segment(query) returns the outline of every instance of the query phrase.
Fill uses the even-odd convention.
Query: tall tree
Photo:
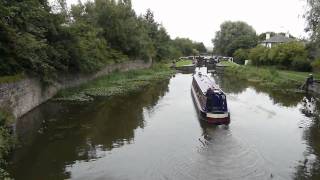
[[[243,49],[248,49],[256,46],[257,44],[257,37],[256,32],[251,26],[244,22],[239,21],[235,22],[227,21],[223,23],[222,23],[220,27],[220,31],[216,32],[216,36],[215,37],[212,41],[214,45],[214,50],[216,54],[224,55],[228,56],[232,56],[234,52],[238,49],[242,48]]]
[[[312,40],[320,41],[320,1],[318,0],[307,0],[308,6],[309,4],[309,9],[306,13],[305,16],[308,24],[306,30],[306,31],[311,32],[311,36]]]
[[[308,4],[309,8],[305,15],[305,17],[307,21],[307,26],[305,30],[310,33],[311,37],[310,37],[312,42],[310,43],[308,48],[310,56],[312,56],[312,58],[319,58],[320,56],[320,1],[318,0],[306,0]]]

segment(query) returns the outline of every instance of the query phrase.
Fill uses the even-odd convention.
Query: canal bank
[[[302,72],[282,70],[279,70],[275,68],[267,67],[244,66],[239,65],[237,66],[228,64],[225,68],[225,74],[236,77],[236,78],[248,80],[249,82],[254,83],[271,88],[284,90],[285,91],[293,91],[297,92],[297,90],[301,90],[302,85],[306,82],[306,80],[309,76],[310,72]],[[314,73],[314,79],[320,79],[320,74]]]

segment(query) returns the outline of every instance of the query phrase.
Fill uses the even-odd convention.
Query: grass
[[[235,66],[239,66],[239,65],[233,62],[229,61],[222,61],[217,64],[219,65],[231,67]]]
[[[25,75],[21,73],[21,74],[14,75],[10,76],[1,76],[0,79],[0,84],[7,83],[16,82],[24,78],[25,76]]]
[[[176,67],[180,67],[188,65],[192,65],[192,60],[181,60],[177,62],[176,63]]]
[[[304,72],[288,71],[283,70],[279,70],[279,74],[282,76],[284,76],[291,80],[302,82],[304,82],[309,75],[309,74],[313,74],[314,78],[316,79],[320,79],[320,74],[318,73]]]
[[[230,75],[235,75],[240,78],[266,86],[275,88],[290,89],[296,89],[300,87],[305,81],[308,76],[309,76],[310,72],[299,72],[295,71],[279,70],[274,68],[268,67],[243,66],[229,66],[231,67],[227,67],[225,72]],[[318,79],[320,78],[320,74],[314,74],[314,78]]]
[[[162,65],[158,65],[148,69],[138,70],[134,70],[126,72],[115,72],[109,75],[101,77],[95,80],[88,83],[75,88],[71,88],[60,91],[54,100],[65,101],[72,101],[76,102],[87,101],[91,101],[98,97],[106,97],[126,94],[140,90],[154,82],[160,81],[170,78],[174,71]]]

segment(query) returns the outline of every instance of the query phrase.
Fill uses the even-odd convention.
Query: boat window
[[[227,107],[226,98],[224,94],[214,93],[210,93],[212,94],[207,93],[207,111],[227,111]]]

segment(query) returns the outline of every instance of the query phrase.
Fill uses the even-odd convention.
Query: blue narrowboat
[[[209,123],[219,125],[223,124],[227,125],[230,124],[230,114],[228,110],[226,96],[224,92],[215,84],[214,80],[207,75],[200,72],[193,76],[192,86],[191,90],[195,105],[202,118]]]

